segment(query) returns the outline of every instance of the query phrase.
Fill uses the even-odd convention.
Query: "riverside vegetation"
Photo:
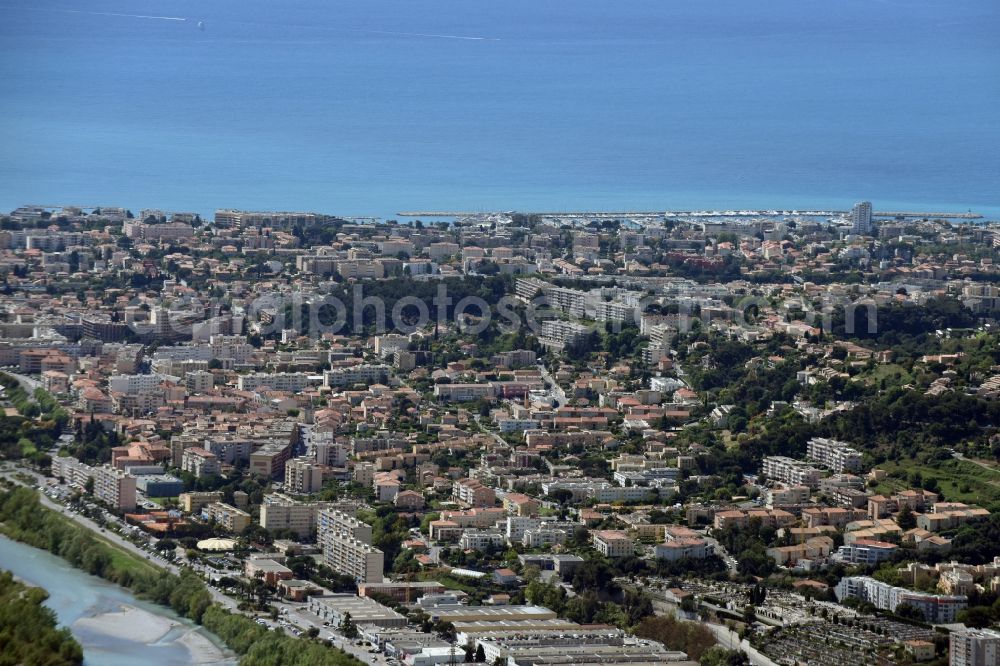
[[[83,660],[82,648],[67,628],[58,628],[55,613],[43,605],[49,594],[44,589],[25,585],[15,580],[9,571],[0,571],[0,666],[72,666],[82,664]]]
[[[139,597],[167,607],[201,625],[216,635],[231,649],[237,653],[243,666],[358,666],[360,662],[347,654],[315,640],[291,637],[258,625],[249,617],[232,613],[213,603],[209,592],[202,581],[192,572],[185,570],[176,575],[153,566],[100,539],[84,527],[78,526],[59,514],[42,506],[34,490],[21,487],[0,492],[0,531],[11,538],[58,555],[77,568],[127,588]],[[1,603],[3,622],[0,627],[0,666],[7,663],[70,664],[82,661],[29,661],[25,659],[6,661],[8,651],[2,641],[8,634],[6,620],[10,614],[5,603]],[[48,643],[34,639],[39,649]],[[10,629],[16,635],[17,624]]]

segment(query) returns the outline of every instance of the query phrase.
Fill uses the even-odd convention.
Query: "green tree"
[[[342,634],[347,638],[351,640],[356,639],[359,634],[357,627],[350,613],[348,612],[344,614],[344,615],[339,627]]]
[[[736,650],[731,650],[718,646],[714,646],[703,653],[699,661],[700,666],[747,666],[750,662],[745,654]]]
[[[917,524],[915,515],[911,508],[908,504],[904,504],[904,505],[897,515],[897,523],[901,529],[908,530],[916,527]]]
[[[973,606],[958,612],[957,621],[963,623],[970,627],[977,628],[984,628],[989,627],[993,619],[991,609],[985,606]]]
[[[924,612],[917,607],[907,603],[902,603],[897,606],[894,612],[896,615],[902,618],[919,621],[925,621]]]
[[[0,664],[44,664],[52,666],[69,666],[81,664],[83,659],[81,646],[74,640],[68,629],[58,629],[54,612],[43,605],[48,595],[42,588],[29,588],[15,581],[11,573],[3,571],[0,577]]]

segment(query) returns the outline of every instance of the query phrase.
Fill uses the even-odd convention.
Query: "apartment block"
[[[379,583],[383,581],[384,555],[382,551],[368,544],[353,538],[341,536],[334,530],[321,530],[319,534],[319,542],[322,546],[324,563],[339,573],[351,576],[358,582],[371,583]]]
[[[905,505],[915,512],[923,512],[937,501],[938,495],[933,492],[922,490],[906,490],[890,496],[876,495],[868,497],[867,501],[868,515],[872,519],[884,518],[900,511]]]
[[[524,535],[527,531],[539,529],[545,522],[551,522],[551,519],[546,519],[538,517],[518,516],[508,516],[502,523],[507,540],[511,543],[518,543],[522,541]]]
[[[492,384],[486,383],[481,384],[467,383],[456,383],[454,384],[437,384],[434,388],[434,396],[438,399],[445,402],[466,402],[484,399],[490,399],[494,397],[494,388]]]
[[[479,507],[491,507],[495,505],[496,501],[496,494],[491,488],[484,486],[479,480],[466,478],[455,481],[452,494],[455,499],[460,503],[468,507],[478,508]]]
[[[210,372],[201,370],[186,372],[184,378],[185,388],[191,393],[204,393],[212,390],[214,379],[214,375]]]
[[[792,545],[767,548],[766,553],[778,566],[793,566],[804,560],[814,560],[827,557],[831,552],[835,543],[831,537],[821,535],[808,538],[804,542]]]
[[[540,340],[542,344],[548,347],[560,349],[566,346],[571,345],[587,336],[591,332],[587,326],[573,322],[558,320],[546,320],[542,322]]]
[[[662,498],[665,492],[669,492],[668,488],[653,489],[648,487],[628,486],[617,486],[602,480],[583,480],[561,479],[543,483],[542,488],[545,495],[550,495],[558,490],[568,490],[572,495],[571,502],[578,503],[591,499],[600,503],[649,501],[657,491]]]
[[[579,525],[560,522],[543,523],[537,528],[525,530],[520,543],[528,548],[545,548],[566,543],[572,536]]]
[[[807,448],[807,457],[831,469],[838,474],[846,472],[856,472],[861,470],[862,457],[860,453],[845,442],[826,438],[816,438],[809,440]]]
[[[308,458],[296,458],[286,462],[284,485],[287,492],[298,494],[309,494],[317,492],[323,488],[324,466]]]
[[[802,485],[784,486],[776,488],[772,488],[767,491],[767,505],[772,506],[802,504],[809,501],[811,496],[811,491],[809,487]]]
[[[934,503],[932,512],[922,514],[917,517],[917,526],[930,532],[937,532],[957,527],[966,523],[988,518],[990,514],[988,510],[978,507],[971,506],[961,503]]]
[[[181,493],[178,498],[181,508],[185,513],[197,513],[210,503],[222,501],[222,493],[217,491],[211,492],[193,492]]]
[[[314,376],[307,373],[253,373],[245,375],[240,375],[237,380],[237,388],[241,391],[256,391],[265,386],[276,391],[291,392],[299,392],[310,386],[320,385],[320,376]]]
[[[803,485],[813,489],[818,487],[821,475],[821,471],[805,462],[799,461],[783,456],[770,456],[763,459],[762,472],[771,480],[776,480],[789,485]]]
[[[294,441],[277,440],[268,442],[250,454],[250,473],[267,478],[283,478],[287,461],[290,460],[294,445]]]
[[[106,503],[116,510],[124,512],[134,511],[136,507],[136,478],[121,470],[105,465],[93,467],[70,457],[55,457],[52,463],[52,473],[55,477],[64,479],[67,484],[81,489],[85,488],[89,479],[93,479],[93,496]]]
[[[329,503],[306,503],[297,501],[285,495],[279,494],[265,495],[260,509],[259,524],[269,530],[290,530],[302,537],[307,537],[317,529],[317,517],[319,512],[330,507]]]
[[[735,509],[715,512],[712,525],[716,529],[727,529],[734,526],[743,529],[749,526],[751,520],[759,520],[763,526],[778,529],[792,525],[796,522],[796,518],[792,513],[779,509],[753,509],[746,511]]]
[[[120,511],[126,512],[134,510],[136,506],[136,478],[120,470],[114,469],[108,466],[94,467],[94,496]]]
[[[896,587],[869,577],[844,577],[838,584],[835,590],[838,601],[850,597],[870,602],[878,608],[894,612],[901,604],[908,604],[920,610],[928,622],[936,624],[946,624],[955,622],[958,612],[968,607],[967,597],[956,595],[940,595],[917,592],[900,587]]]
[[[713,549],[704,539],[696,537],[680,537],[670,539],[654,547],[654,555],[657,560],[676,561],[683,559],[703,559],[713,554]]]
[[[184,450],[182,456],[181,468],[199,478],[209,476],[220,474],[221,468],[216,455],[200,447],[192,447]]]
[[[392,371],[388,365],[379,365],[361,364],[353,366],[334,368],[323,373],[323,385],[332,388],[350,386],[357,384],[363,384],[368,385],[387,381]]]
[[[899,548],[896,544],[868,539],[858,539],[852,543],[841,546],[834,555],[835,559],[846,564],[871,566],[892,558]]]
[[[205,506],[203,513],[208,520],[213,521],[232,533],[239,534],[251,524],[251,517],[249,513],[231,505],[220,502],[214,502]]]
[[[537,359],[536,352],[529,350],[512,350],[514,351],[501,352],[495,355],[491,358],[491,362],[496,366],[507,369],[511,369],[531,366],[535,365]]]
[[[503,547],[505,540],[503,532],[499,530],[488,530],[470,529],[464,531],[459,539],[459,546],[464,550],[487,551],[491,549],[498,549]]]
[[[973,629],[967,628],[950,633],[950,666],[995,666],[1000,663],[1000,632],[988,629]]]
[[[626,533],[618,530],[598,530],[591,533],[592,543],[596,550],[606,557],[615,558],[633,555],[635,551],[634,542]]]
[[[317,514],[317,528],[321,534],[332,534],[344,538],[356,540],[370,545],[372,541],[372,526],[348,514],[335,509],[324,509]]]

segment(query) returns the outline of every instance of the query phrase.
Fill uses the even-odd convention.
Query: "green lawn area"
[[[163,569],[147,561],[141,556],[124,549],[104,536],[101,532],[92,530],[73,521],[69,518],[43,506],[43,510],[56,514],[61,520],[71,523],[73,527],[82,531],[93,537],[105,547],[115,567],[134,574],[138,573],[153,574],[159,573]]]
[[[123,570],[127,570],[134,574],[138,573],[153,574],[159,573],[162,569],[142,559],[139,555],[133,554],[124,550],[117,545],[106,539],[96,532],[95,535],[102,543],[108,547],[110,556],[115,567]]]
[[[438,570],[421,572],[417,574],[417,580],[421,580],[434,581],[438,582],[447,589],[458,590],[470,594],[474,592],[478,589],[470,580],[465,580],[443,573],[439,568]]]
[[[865,375],[865,379],[869,379],[874,383],[878,383],[884,379],[888,380],[892,383],[899,385],[910,383],[913,377],[899,364],[886,364],[876,365],[870,372]]]
[[[1000,471],[986,469],[972,462],[953,460],[941,462],[936,466],[921,464],[911,461],[888,462],[878,466],[890,473],[901,470],[907,477],[918,470],[924,479],[936,479],[945,500],[962,502],[979,505],[992,511],[1000,510]],[[881,493],[892,492],[910,487],[910,482],[890,477],[876,488]]]

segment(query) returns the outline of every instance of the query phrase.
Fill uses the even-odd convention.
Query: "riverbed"
[[[0,568],[8,570],[26,583],[43,587],[50,595],[45,604],[55,612],[59,625],[68,627],[83,648],[86,666],[133,666],[139,662],[159,666],[186,666],[192,664],[218,664],[224,666],[235,666],[238,662],[234,653],[223,646],[215,636],[169,609],[140,600],[125,589],[71,567],[63,560],[49,553],[0,536]]]

